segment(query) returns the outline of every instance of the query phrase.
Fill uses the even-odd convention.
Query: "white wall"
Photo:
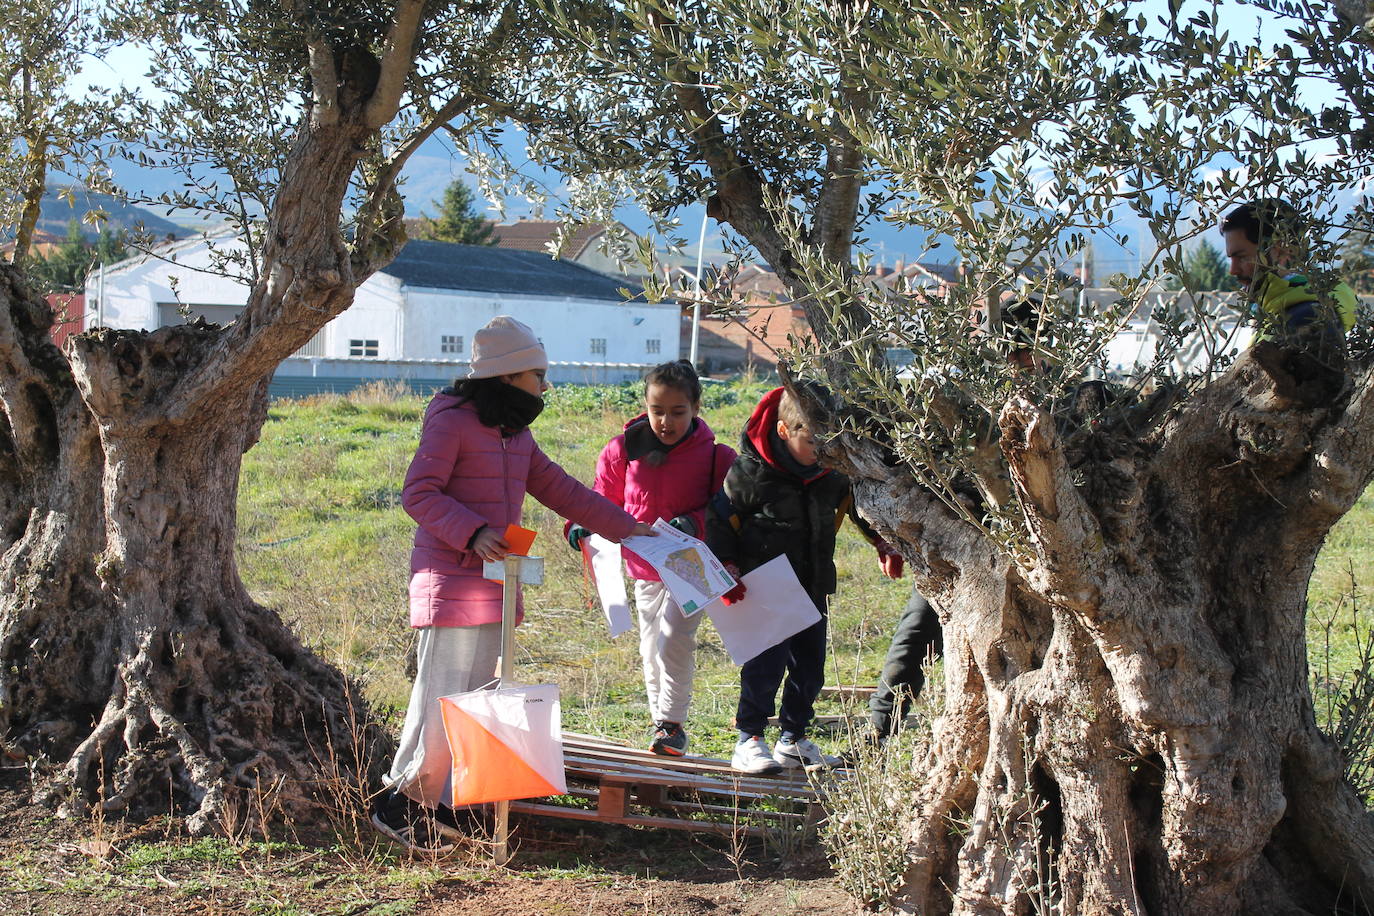
[[[1209,338],[1195,332],[1184,340],[1172,364],[1175,372],[1199,372],[1207,369],[1214,355],[1242,352],[1250,346],[1254,335],[1253,328],[1232,321],[1218,326],[1219,334]],[[1129,375],[1153,361],[1160,337],[1156,327],[1141,321],[1131,321],[1106,347],[1107,364],[1110,371]]]
[[[227,324],[225,306],[245,307],[250,291],[249,285],[209,272],[213,262],[210,249],[201,238],[174,244],[162,251],[163,258],[146,257],[105,272],[103,304],[99,314],[94,306],[87,308],[85,328],[101,325],[120,328],[154,330],[160,326],[160,306],[180,302],[190,308],[192,319],[200,310],[196,306],[220,306],[208,310],[210,320]],[[375,274],[358,291],[353,305],[323,328],[324,345],[320,355],[330,357],[348,357],[351,339],[378,341],[378,359],[402,358],[401,303],[400,285],[394,278]],[[88,275],[86,290],[89,302],[97,302],[101,285],[99,272]],[[243,251],[242,242],[227,238],[212,241],[218,251]]]
[[[85,328],[101,325],[119,328],[154,330],[159,326],[159,304],[180,302],[189,305],[244,305],[250,292],[248,286],[226,277],[207,272],[211,264],[210,250],[201,242],[175,244],[164,251],[177,257],[176,263],[151,256],[105,272],[103,302],[99,301],[100,282],[98,270],[87,277]],[[224,250],[242,249],[242,242],[223,238],[215,243]]]
[[[404,322],[402,312],[402,289],[398,281],[383,274],[374,274],[356,291],[353,305],[327,324],[324,355],[331,357],[349,357],[351,340],[378,340],[378,359],[398,359],[413,356],[404,352]]]
[[[681,317],[675,304],[629,304],[565,297],[491,294],[404,287],[393,276],[374,274],[358,289],[353,305],[325,327],[321,357],[349,357],[351,340],[377,340],[376,358],[460,361],[470,359],[473,334],[497,314],[510,314],[530,325],[542,339],[551,361],[570,364],[613,363],[649,366],[678,357]],[[203,240],[175,244],[166,252],[177,257],[176,263],[150,257],[107,272],[99,317],[94,307],[87,308],[86,325],[153,330],[159,326],[159,304],[179,302],[192,306],[243,306],[250,292],[247,285],[197,269],[213,263]],[[441,335],[461,336],[462,352],[442,353]],[[87,281],[88,302],[98,299],[98,275],[92,274]],[[592,339],[605,341],[605,353],[593,352]],[[215,244],[242,247],[238,241],[223,239]],[[658,340],[657,353],[645,345],[648,340]]]
[[[498,314],[508,314],[531,326],[543,342],[551,362],[582,363],[604,362],[652,365],[678,357],[681,316],[674,304],[619,303],[575,298],[468,293],[460,291],[412,288],[405,291],[408,304],[406,312],[405,345],[407,358],[421,359],[470,358],[473,333]],[[457,355],[441,353],[441,336],[462,336],[463,350]],[[605,340],[605,353],[592,353],[592,339]],[[652,354],[646,344],[647,340],[658,340],[658,351]]]

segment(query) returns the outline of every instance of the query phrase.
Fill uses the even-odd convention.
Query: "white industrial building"
[[[366,379],[402,379],[419,388],[441,385],[466,372],[473,333],[497,314],[509,314],[530,325],[542,339],[550,360],[551,382],[614,382],[639,378],[647,368],[679,355],[680,314],[676,304],[647,304],[641,297],[626,301],[624,280],[537,252],[411,240],[392,263],[359,286],[352,306],[327,324],[303,349],[283,363],[273,383],[279,393],[348,389]],[[150,330],[200,317],[223,325],[235,320],[246,304],[250,287],[216,267],[227,256],[243,256],[246,248],[240,239],[203,237],[173,243],[157,252],[110,265],[88,277],[86,325]]]

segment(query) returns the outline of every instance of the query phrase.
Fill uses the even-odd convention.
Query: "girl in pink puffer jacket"
[[[442,852],[451,848],[444,836],[459,830],[451,809],[451,760],[437,698],[484,687],[492,682],[501,642],[502,585],[482,577],[482,562],[504,559],[510,549],[502,534],[509,524],[519,524],[526,491],[554,511],[612,540],[652,532],[628,513],[572,478],[538,448],[528,427],[543,408],[548,360],[532,329],[508,316],[498,316],[475,334],[471,370],[467,378],[435,396],[425,413],[419,446],[405,478],[401,505],[418,524],[411,561],[410,622],[417,631],[417,671],[398,750],[371,821],[379,831],[413,851]]]
[[[704,510],[711,497],[719,490],[736,454],[729,446],[716,443],[714,433],[700,417],[701,384],[690,362],[681,360],[660,365],[645,376],[645,412],[626,424],[624,433],[609,441],[599,458],[593,488],[643,522],[652,523],[661,517],[691,536],[704,536]],[[655,727],[650,749],[661,756],[683,756],[689,739],[683,726],[688,710],[694,680],[696,636],[701,614],[684,615],[653,568],[628,550],[624,559],[633,582],[635,605],[639,621],[640,651],[650,714]],[[577,550],[587,529],[570,525],[567,529],[569,543]]]

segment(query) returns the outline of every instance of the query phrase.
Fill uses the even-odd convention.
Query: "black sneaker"
[[[392,791],[384,794],[374,807],[370,822],[378,832],[405,848],[409,853],[419,855],[444,855],[454,850],[455,846],[444,838],[439,823],[432,814],[410,800],[400,793]]]
[[[847,769],[857,768],[865,760],[873,759],[885,747],[888,737],[871,728],[866,728],[857,735],[851,747],[840,754],[840,768]]]
[[[656,755],[678,757],[684,756],[688,743],[688,735],[679,723],[664,722],[657,725],[650,750]]]

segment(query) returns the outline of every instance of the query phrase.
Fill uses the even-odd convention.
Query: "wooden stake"
[[[502,647],[500,669],[500,687],[509,686],[514,674],[514,636],[522,556],[510,555],[504,559],[502,621]],[[497,866],[505,866],[512,858],[509,848],[509,820],[510,802],[503,800],[495,803],[495,834],[494,861]]]

